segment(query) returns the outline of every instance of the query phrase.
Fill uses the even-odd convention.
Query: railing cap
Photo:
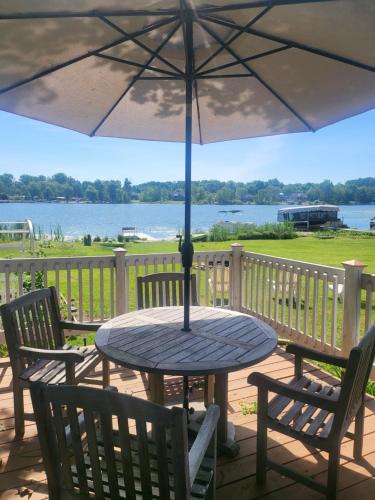
[[[127,251],[128,250],[122,247],[118,247],[114,249],[113,250],[113,251],[115,254],[126,253]]]
[[[368,266],[362,262],[358,260],[352,259],[353,260],[343,261],[342,264],[344,267],[345,268],[359,268],[363,269]]]
[[[231,243],[231,248],[243,248],[244,246],[243,244],[237,243],[233,243],[232,245]]]

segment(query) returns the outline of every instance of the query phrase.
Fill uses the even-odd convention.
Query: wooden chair
[[[184,273],[178,272],[160,272],[138,277],[137,284],[138,310],[151,307],[182,306],[184,302]],[[213,376],[205,376],[205,403],[207,407],[212,402],[213,398],[213,389],[214,381]],[[191,276],[191,306],[198,306],[199,304],[197,293],[196,277],[193,273]],[[183,377],[184,408],[188,409],[188,395],[191,388],[189,389],[188,377]]]
[[[53,500],[94,498],[101,499],[159,499],[165,500],[210,499],[215,499],[216,427],[219,416],[219,407],[215,405],[210,406],[200,429],[193,443],[189,446],[186,411],[181,408],[169,409],[151,402],[115,392],[79,386],[51,386],[38,382],[30,387],[41,449],[48,482],[49,498]],[[151,436],[147,431],[152,426]]]
[[[176,272],[161,272],[138,277],[137,282],[138,309],[150,308],[151,307],[182,306],[184,302],[184,273]],[[196,277],[193,273],[191,276],[191,306],[199,306],[197,294]]]
[[[230,280],[230,273],[229,262],[227,266],[219,267],[216,270],[214,266],[208,268],[208,283],[212,304],[216,306],[221,304],[221,297],[224,293],[224,304],[229,304]]]
[[[354,440],[354,457],[357,461],[362,455],[364,416],[364,403],[365,391],[375,355],[375,324],[368,331],[357,347],[351,350],[349,358],[334,356],[318,352],[302,346],[290,344],[285,351],[295,355],[295,377],[290,383],[286,384],[259,373],[252,373],[248,378],[249,383],[258,386],[257,467],[256,471],[258,484],[266,481],[266,467],[271,468],[324,494],[331,500],[336,498],[341,439],[346,435]],[[267,459],[267,427],[299,440],[329,453],[327,485],[323,485],[284,466]],[[303,357],[345,368],[345,372],[340,386],[330,386],[311,380],[303,374]],[[347,432],[353,419],[355,419],[355,433]],[[275,397],[268,403],[268,393],[276,393]]]
[[[61,320],[57,295],[54,286],[30,292],[0,307],[2,320],[13,374],[13,387],[15,426],[16,435],[21,437],[24,433],[24,403],[23,392],[31,383],[38,380],[51,384],[78,383],[84,380],[90,382],[86,377],[99,362],[103,362],[103,387],[109,386],[109,363],[97,351],[94,346],[78,348],[73,348],[65,343],[64,336],[64,329],[86,331],[95,331],[99,328],[100,324],[80,323]],[[90,383],[98,383],[92,379]]]

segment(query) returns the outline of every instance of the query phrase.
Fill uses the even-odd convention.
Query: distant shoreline
[[[42,204],[65,205],[184,205],[184,201],[174,201],[170,200],[162,201],[150,202],[132,201],[128,203],[97,202],[83,201],[79,202],[75,201],[37,200],[0,200],[0,204]],[[237,203],[233,202],[231,203],[192,203],[192,205],[199,206],[207,205],[218,206],[239,206],[237,207],[246,206],[286,206],[293,205],[297,206],[327,204],[323,202],[316,203],[308,201],[304,201],[303,203],[287,202],[257,203]],[[337,206],[350,206],[375,205],[375,202],[367,203],[361,203],[352,202],[348,203],[333,203]]]

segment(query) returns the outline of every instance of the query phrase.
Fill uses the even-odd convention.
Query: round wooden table
[[[107,322],[98,329],[96,337],[96,347],[103,355],[116,363],[126,367],[150,373],[151,399],[160,404],[164,404],[163,375],[197,376],[208,375],[215,375],[214,401],[220,408],[221,412],[218,427],[218,442],[221,449],[233,456],[240,450],[234,439],[234,433],[228,432],[227,408],[228,404],[228,373],[253,365],[268,357],[277,346],[277,336],[271,327],[258,319],[238,312],[219,308],[195,306],[191,308],[191,331],[185,332],[181,330],[183,322],[183,307],[165,307],[145,309],[119,316]]]

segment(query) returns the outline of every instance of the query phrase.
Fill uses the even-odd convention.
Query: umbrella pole
[[[185,129],[185,217],[184,240],[181,251],[184,270],[184,320],[183,331],[190,331],[190,297],[191,277],[190,273],[193,257],[193,246],[191,240],[191,164],[192,142],[192,115],[193,81],[193,36],[192,19],[188,17],[185,22],[186,30],[186,106]]]

